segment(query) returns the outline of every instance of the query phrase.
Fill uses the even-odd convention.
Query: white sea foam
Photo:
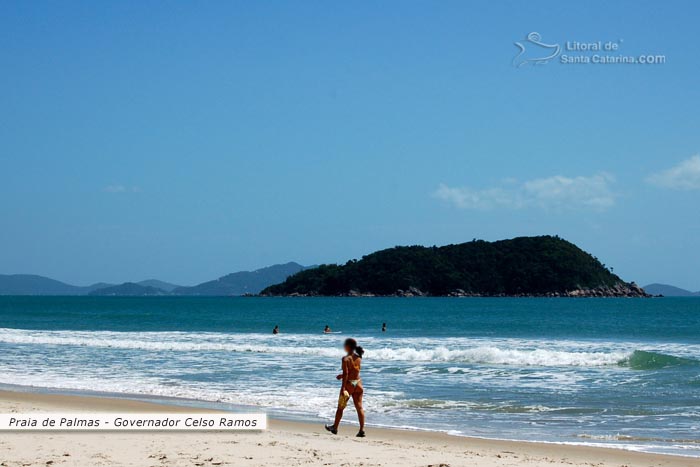
[[[71,346],[133,350],[189,352],[227,352],[294,355],[334,358],[340,358],[343,353],[334,341],[314,336],[291,336],[280,338],[257,334],[188,333],[170,332],[43,331],[0,329],[0,342],[15,344]],[[485,345],[483,340],[456,340],[424,339],[380,340],[368,339],[373,346],[368,346],[366,357],[375,361],[398,362],[454,363],[549,367],[556,366],[592,367],[616,365],[628,358],[634,349],[582,351],[578,348],[568,349],[558,349],[545,343],[540,345],[547,348],[532,348],[532,343],[523,344],[523,348],[517,348],[518,342],[499,341],[497,345]]]
[[[371,357],[378,360],[399,361],[454,362],[485,364],[529,366],[600,366],[615,365],[629,356],[630,352],[570,352],[541,349],[532,350],[506,349],[490,346],[481,346],[472,348],[454,350],[443,347],[428,349],[406,348],[392,349],[386,348],[374,350]]]
[[[422,429],[439,430],[452,429],[457,433],[511,433],[524,423],[538,437],[546,439],[544,432],[564,419],[564,426],[574,419],[602,439],[590,438],[585,443],[620,443],[605,437],[610,425],[601,425],[601,420],[625,428],[616,420],[641,419],[656,427],[658,420],[649,421],[654,414],[604,414],[597,403],[586,399],[599,393],[614,394],[609,388],[631,387],[642,390],[654,374],[619,365],[640,350],[649,350],[652,360],[670,355],[698,359],[700,347],[696,344],[507,338],[358,336],[367,353],[363,375],[367,396],[364,402],[373,423],[391,426],[412,426],[419,420]],[[333,415],[338,388],[335,378],[344,335],[294,334],[277,335],[248,333],[190,332],[41,331],[0,328],[0,383],[161,397],[177,397],[209,402],[262,407],[279,414],[327,419]],[[697,430],[697,409],[691,406],[673,414],[675,425]]]

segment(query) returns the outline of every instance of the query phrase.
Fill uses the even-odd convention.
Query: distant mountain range
[[[160,296],[166,295],[170,294],[162,289],[147,285],[142,285],[138,283],[127,282],[122,284],[118,285],[101,288],[92,291],[87,295],[94,296]]]
[[[172,291],[172,295],[200,296],[223,296],[253,294],[257,294],[267,287],[276,284],[283,282],[290,276],[308,268],[294,262],[276,265],[252,271],[242,271],[226,275],[216,280],[205,282],[192,287],[180,287],[176,288]]]
[[[0,275],[0,295],[86,295],[95,290],[102,287],[110,286],[113,284],[108,284],[100,283],[89,286],[74,286],[56,280],[41,276],[24,274],[17,274],[15,275]]]
[[[289,276],[308,268],[291,261],[290,263],[275,265],[253,271],[244,271],[232,273],[215,280],[202,283],[191,287],[181,286],[154,279],[137,282],[128,282],[121,284],[99,283],[88,286],[76,286],[42,276],[21,274],[15,275],[0,275],[0,295],[44,295],[79,296],[83,295],[98,296],[158,296],[169,295],[192,296],[233,296],[258,293],[266,287],[282,282]]]
[[[153,287],[164,291],[169,293],[181,286],[174,284],[154,279],[145,280],[135,283],[145,287]]]
[[[248,294],[258,294],[268,287],[285,282],[286,279],[302,271],[316,268],[316,266],[306,267],[294,262],[270,266],[252,271],[242,271],[229,274],[215,280],[209,281],[193,286],[182,286],[154,279],[119,284],[97,283],[87,286],[76,286],[38,275],[19,274],[13,275],[0,275],[0,295],[43,295],[76,296],[84,295],[97,296],[162,296],[167,295],[190,296],[236,296]],[[666,284],[654,283],[643,287],[644,291],[652,295],[662,295],[668,297],[700,297],[700,292],[694,292]]]
[[[646,292],[652,295],[662,295],[668,297],[700,297],[700,292],[693,292],[680,288],[671,285],[655,283],[643,287]]]

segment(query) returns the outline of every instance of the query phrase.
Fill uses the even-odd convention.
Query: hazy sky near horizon
[[[628,281],[663,282],[700,291],[700,85],[699,3],[690,1],[509,2],[31,2],[0,2],[0,273],[35,273],[78,284],[155,278],[190,285],[234,271],[294,260],[304,264],[344,261],[381,248],[402,244],[440,245],[480,238],[492,240],[522,235],[557,234],[593,253]],[[562,64],[561,55],[587,54],[565,50],[567,41],[618,43],[618,55],[665,55],[664,64]],[[525,39],[536,30],[545,45],[560,45],[560,55],[544,65],[520,60],[547,56]],[[526,52],[513,63],[519,49],[514,42],[525,44]]]

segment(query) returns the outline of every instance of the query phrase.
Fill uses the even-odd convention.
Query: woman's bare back
[[[362,359],[355,355],[353,355],[344,357],[344,361],[345,369],[347,372],[347,378],[350,382],[350,380],[360,380],[361,363]]]

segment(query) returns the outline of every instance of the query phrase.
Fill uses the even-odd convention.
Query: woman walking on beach
[[[360,377],[362,355],[364,354],[364,350],[357,343],[355,339],[349,338],[344,341],[344,349],[346,353],[341,362],[342,368],[342,373],[335,378],[342,381],[334,425],[325,425],[325,429],[333,434],[337,434],[338,428],[349,399],[352,397],[358,416],[360,427],[356,437],[365,437],[364,427],[365,419],[364,410],[362,404],[363,392],[362,381]]]

